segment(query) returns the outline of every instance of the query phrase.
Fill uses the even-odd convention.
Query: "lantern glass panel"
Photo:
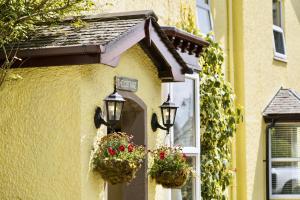
[[[170,112],[169,108],[162,108],[163,122],[164,125],[166,126],[170,124]]]
[[[170,125],[173,125],[174,123],[176,112],[177,108],[171,108],[170,111]]]
[[[108,101],[107,103],[107,107],[108,111],[107,109],[108,117],[107,115],[108,120],[115,120],[115,102],[111,101]]]
[[[115,116],[116,116],[115,120],[120,120],[122,108],[123,106],[123,102],[116,102],[116,109]]]

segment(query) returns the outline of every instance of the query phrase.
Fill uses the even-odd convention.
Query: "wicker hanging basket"
[[[112,184],[124,183],[128,183],[132,181],[135,177],[136,173],[139,169],[141,167],[141,163],[133,163],[126,160],[109,159],[107,160],[103,160],[103,162],[100,162],[95,169],[98,173],[99,172],[102,178]]]
[[[131,141],[132,137],[129,136],[125,133],[114,133],[103,137],[98,143],[95,152],[94,150],[93,163],[92,161],[94,171],[98,172],[104,180],[112,184],[124,183],[128,183],[132,181],[135,177],[137,172],[142,165],[145,154],[144,147],[135,145]]]
[[[163,187],[168,188],[180,188],[184,186],[189,178],[190,172],[189,170],[181,170],[179,171],[164,171],[151,178],[154,178],[157,184],[161,184]]]
[[[155,180],[157,184],[161,184],[164,188],[180,188],[184,186],[190,177],[192,173],[192,169],[188,163],[186,159],[187,159],[186,155],[182,153],[182,149],[179,147],[169,147],[163,146],[157,149],[150,151],[153,157],[153,162],[152,166],[149,171],[151,178]]]

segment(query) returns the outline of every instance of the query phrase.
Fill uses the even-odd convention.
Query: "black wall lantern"
[[[152,116],[151,125],[152,129],[154,132],[159,128],[163,130],[167,130],[167,134],[169,134],[169,129],[174,125],[176,114],[178,107],[174,103],[170,102],[170,95],[168,95],[168,97],[166,101],[160,106],[162,118],[163,124],[165,126],[160,125],[158,121],[157,116],[154,112]]]
[[[114,92],[108,96],[104,99],[106,107],[107,121],[104,120],[102,116],[102,111],[100,107],[97,107],[95,112],[94,119],[95,127],[98,128],[103,124],[110,127],[114,126],[119,120],[120,122],[123,107],[125,100],[121,95],[117,93],[116,86],[114,89]]]

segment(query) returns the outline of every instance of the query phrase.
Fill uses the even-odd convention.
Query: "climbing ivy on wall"
[[[228,200],[227,189],[230,184],[232,179],[231,162],[231,140],[234,134],[241,115],[241,110],[236,108],[234,100],[235,96],[230,84],[225,78],[222,69],[224,61],[224,53],[219,43],[213,40],[211,36],[207,36],[206,39],[210,44],[208,48],[205,48],[200,59],[202,70],[199,75],[201,79],[200,84],[200,95],[201,139],[201,195],[203,200],[210,200],[214,199],[219,200]],[[199,34],[199,30],[197,28],[193,11],[187,4],[181,4],[181,21],[176,25],[180,28],[194,34]]]

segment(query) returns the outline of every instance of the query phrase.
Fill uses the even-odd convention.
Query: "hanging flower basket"
[[[161,147],[153,151],[150,151],[154,157],[154,161],[152,166],[149,172],[151,178],[155,179],[156,183],[161,185],[166,188],[180,188],[184,186],[190,176],[192,171],[191,167],[187,163],[185,154],[183,154],[181,149],[177,147],[176,148],[166,147]]]
[[[101,177],[112,184],[124,183],[128,183],[134,179],[137,171],[138,171],[142,164],[145,156],[145,151],[143,146],[139,146],[135,145],[131,142],[132,138],[125,133],[114,133],[103,137],[99,143],[98,141],[97,147],[94,152],[92,163],[94,170],[100,173]]]

